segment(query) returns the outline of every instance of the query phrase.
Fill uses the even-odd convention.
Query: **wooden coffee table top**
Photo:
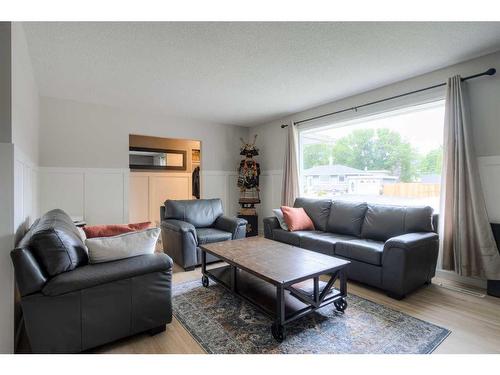
[[[243,239],[200,245],[201,249],[221,259],[242,269],[252,273],[273,284],[286,284],[306,279],[347,266],[350,262],[345,260],[307,250],[290,245],[260,237],[251,237]]]

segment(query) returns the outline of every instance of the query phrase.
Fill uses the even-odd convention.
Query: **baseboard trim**
[[[457,282],[466,285],[486,290],[487,286],[487,281],[482,279],[469,277],[464,277],[450,271],[439,269],[436,272],[436,276],[442,279]]]

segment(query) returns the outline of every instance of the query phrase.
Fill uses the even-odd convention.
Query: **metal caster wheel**
[[[207,276],[203,275],[202,278],[202,284],[204,287],[208,287],[209,285],[209,278]]]
[[[346,310],[347,306],[347,302],[345,298],[343,298],[334,302],[334,305],[337,311],[342,312],[343,312]]]
[[[286,337],[286,332],[284,327],[275,323],[273,323],[271,327],[272,337],[273,335],[274,339],[280,343],[283,342]]]

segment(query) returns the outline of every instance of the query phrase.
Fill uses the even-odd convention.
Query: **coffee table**
[[[345,260],[307,250],[301,248],[259,237],[252,237],[243,239],[200,245],[202,261],[202,285],[208,288],[211,279],[258,308],[275,320],[270,329],[273,336],[279,343],[286,338],[286,325],[327,305],[333,303],[337,310],[343,312],[347,307],[346,297],[347,295],[346,268],[350,262]],[[228,263],[226,265],[208,270],[206,266],[206,253],[208,253]],[[329,279],[326,283],[320,280],[320,275],[328,275]],[[339,290],[332,287],[338,278],[340,282]]]

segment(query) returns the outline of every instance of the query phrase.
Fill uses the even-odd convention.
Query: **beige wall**
[[[12,143],[11,111],[11,22],[0,22],[0,142],[7,143]]]
[[[120,168],[128,168],[128,154],[129,134],[136,134],[160,137],[193,139],[201,141],[202,155],[202,169],[207,170],[230,171],[236,170],[239,157],[240,137],[247,137],[247,128],[207,123],[201,121],[172,118],[164,114],[132,110],[74,101],[41,97],[41,112],[40,165],[50,167]]]
[[[283,161],[285,138],[285,130],[280,129],[280,124],[291,120],[298,121],[310,117],[358,105],[443,82],[449,77],[456,74],[466,76],[482,72],[491,67],[496,67],[499,71],[495,77],[486,77],[468,81],[472,122],[474,131],[474,141],[478,156],[489,156],[500,155],[500,108],[498,104],[500,97],[500,52],[445,68],[358,95],[310,109],[272,122],[250,128],[250,134],[259,134],[259,146],[261,150],[261,167],[265,170],[281,170]],[[342,120],[345,116],[331,117],[331,121]],[[391,103],[387,102],[383,104],[390,107]],[[371,111],[369,107],[365,112]]]
[[[14,22],[12,25],[12,142],[36,165],[38,164],[39,148],[39,96],[24,31],[21,23]]]
[[[15,23],[0,23],[0,190],[1,194],[0,205],[0,302],[0,353],[11,353],[14,348],[14,280],[13,269],[9,254],[14,246],[16,234],[21,235],[25,227],[36,216],[37,206],[37,191],[36,164],[38,160],[38,94],[22,25]]]
[[[196,140],[201,142],[201,198],[222,198],[226,214],[233,215],[237,212],[237,201],[236,172],[239,161],[240,136],[246,138],[248,130],[247,128],[206,123],[198,121],[172,118],[163,114],[43,97],[40,102],[41,122],[40,149],[40,194],[41,212],[57,207],[64,209],[73,216],[82,217],[90,224],[117,223],[128,222],[129,218],[129,134],[135,134],[158,137]],[[159,216],[159,205],[157,214],[153,212],[152,217]]]
[[[259,207],[260,219],[272,215],[272,209],[281,205],[282,170],[286,133],[286,129],[281,129],[280,124],[291,122],[347,108],[429,86],[446,81],[448,77],[457,74],[467,76],[482,72],[492,67],[497,68],[499,72],[494,77],[484,77],[468,81],[468,88],[474,141],[488,213],[492,222],[500,222],[500,194],[497,189],[500,181],[500,93],[500,52],[485,56],[455,65],[361,94],[314,108],[265,124],[249,128],[249,134],[258,134],[258,146],[260,150],[259,161],[262,169],[261,184],[261,195],[262,203]],[[321,123],[341,121],[354,116],[360,116],[405,104],[417,99],[422,100],[439,97],[444,98],[445,88],[436,90],[419,95],[405,98],[399,101],[387,102],[361,110],[331,117],[327,120],[321,120]]]
[[[9,253],[13,246],[14,236],[13,216],[14,212],[14,195],[13,166],[14,150],[11,140],[11,89],[10,85],[11,79],[10,63],[11,57],[11,30],[10,23],[0,22],[0,29],[0,145],[0,264],[0,353],[9,353],[13,351],[14,323],[14,292],[13,269],[10,258]]]

